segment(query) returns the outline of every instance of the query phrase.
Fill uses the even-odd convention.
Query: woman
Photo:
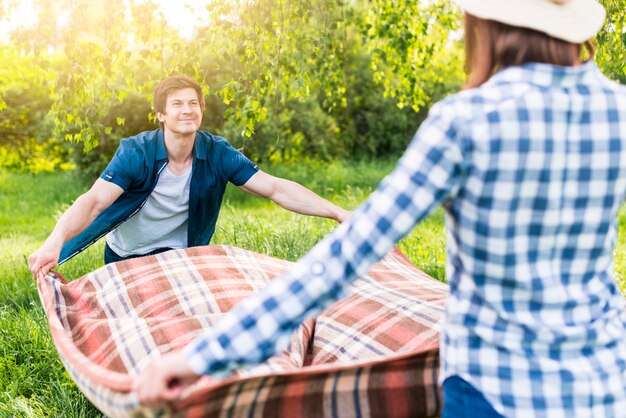
[[[255,297],[246,301],[182,352],[169,354],[150,365],[134,384],[141,400],[149,404],[174,398],[179,389],[167,389],[167,382],[204,373],[216,376],[247,364],[259,362],[286,346],[289,335],[301,321],[343,295],[348,283],[385,255],[391,246],[440,204],[445,207],[448,251],[446,273],[450,289],[441,347],[444,417],[626,417],[626,320],[624,300],[612,277],[612,256],[616,233],[616,214],[626,194],[626,89],[606,79],[591,60],[594,52],[589,41],[603,25],[605,10],[594,0],[456,0],[465,11],[469,88],[435,105],[395,169],[357,211],[296,264],[294,268]]]

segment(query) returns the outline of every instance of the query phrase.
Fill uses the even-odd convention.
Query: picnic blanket
[[[443,315],[447,286],[420,271],[396,249],[353,284],[350,295],[301,325],[293,334],[289,349],[258,366],[238,371],[221,381],[202,378],[185,390],[177,401],[166,407],[153,409],[142,407],[130,389],[133,379],[152,359],[172,350],[182,348],[204,329],[210,326],[243,299],[255,293],[289,267],[292,263],[232,246],[206,246],[173,251],[107,265],[69,283],[58,273],[52,272],[38,282],[39,293],[49,324],[52,337],[67,371],[87,398],[108,417],[143,417],[162,416],[185,417],[436,417],[442,406],[437,382],[439,362],[438,353],[439,335],[438,324]]]

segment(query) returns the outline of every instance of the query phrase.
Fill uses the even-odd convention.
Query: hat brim
[[[454,0],[464,11],[479,18],[497,21],[508,25],[533,29],[547,34],[555,38],[574,43],[582,43],[594,37],[603,26],[606,15],[605,8],[595,0],[573,0],[561,5],[545,0]]]

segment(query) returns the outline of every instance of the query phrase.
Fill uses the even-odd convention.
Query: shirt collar
[[[197,131],[194,143],[194,159],[206,159],[208,142],[200,139],[203,135],[202,131]],[[157,129],[157,141],[156,160],[167,160],[167,152],[164,139],[164,133],[162,129]]]
[[[157,132],[157,139],[156,160],[158,161],[163,160],[167,160],[167,151],[165,145],[163,129],[158,129]]]
[[[560,66],[542,63],[528,63],[521,66],[508,67],[497,72],[485,85],[498,84],[516,82],[527,82],[542,87],[573,87],[581,84],[586,78],[591,77],[598,71],[596,64],[591,60],[578,66]]]
[[[205,160],[208,153],[207,150],[210,142],[204,139],[209,135],[205,132],[197,131],[194,143],[194,158],[197,159]]]

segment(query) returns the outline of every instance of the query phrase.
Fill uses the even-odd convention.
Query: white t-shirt
[[[189,193],[191,177],[191,167],[180,175],[176,175],[172,172],[166,166],[160,174],[157,184],[142,208],[133,216],[106,235],[106,242],[115,253],[122,257],[145,254],[159,248],[185,248],[187,244]]]

